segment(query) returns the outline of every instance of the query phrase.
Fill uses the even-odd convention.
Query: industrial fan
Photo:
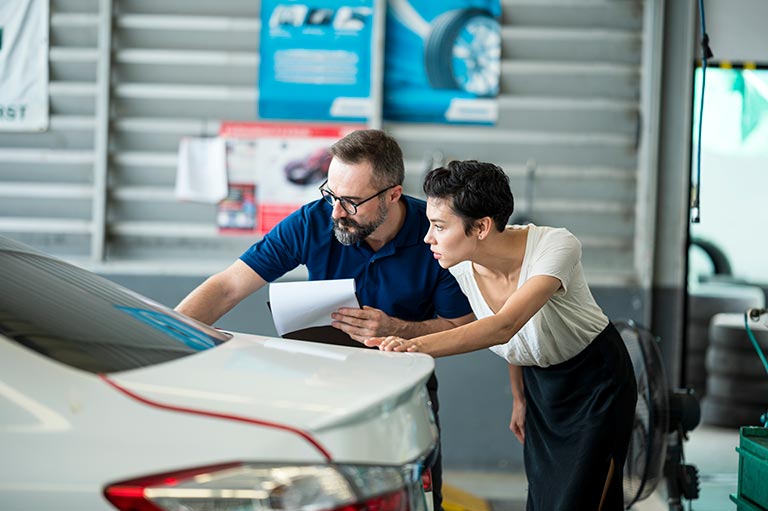
[[[687,437],[687,433],[698,425],[700,417],[699,401],[691,389],[671,389],[666,378],[657,339],[652,333],[631,322],[616,324],[631,357],[636,379],[638,395],[633,428],[624,469],[624,498],[626,509],[651,495],[663,478],[667,481],[667,499],[670,510],[682,510],[682,498],[690,500],[698,498],[699,494],[698,472],[695,466],[684,463],[683,442]]]

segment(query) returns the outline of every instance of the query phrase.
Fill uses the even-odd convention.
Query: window
[[[747,69],[733,64],[732,68],[707,68],[701,147],[700,201],[701,222],[690,226],[691,236],[713,244],[720,249],[730,262],[734,276],[748,282],[768,283],[768,267],[765,255],[768,251],[764,230],[765,191],[768,187],[768,83],[768,70],[758,65],[756,69]],[[702,70],[698,68],[695,75],[692,168],[695,183]],[[689,277],[693,282],[707,278],[711,264],[699,255],[689,259]]]
[[[230,335],[201,324],[94,274],[40,253],[14,241],[0,237],[0,333],[14,341],[54,360],[85,371],[101,373],[129,370],[169,361],[208,349],[227,340]]]

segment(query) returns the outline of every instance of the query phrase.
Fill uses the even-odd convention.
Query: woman
[[[623,510],[622,475],[635,410],[636,390],[632,364],[620,335],[592,297],[583,274],[580,242],[565,229],[506,224],[515,207],[507,176],[497,165],[473,161],[454,161],[429,173],[424,183],[430,227],[425,239],[440,265],[451,270],[471,304],[478,321],[454,329],[407,340],[397,337],[368,338],[366,344],[387,351],[423,352],[438,357],[489,348],[508,362],[513,401],[510,429],[524,446],[524,462],[529,485],[527,510]]]

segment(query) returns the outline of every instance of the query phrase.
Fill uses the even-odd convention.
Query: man
[[[310,280],[354,278],[362,309],[342,308],[332,315],[332,325],[361,343],[369,337],[393,335],[408,338],[444,330],[467,323],[474,319],[470,306],[451,274],[439,266],[423,239],[429,227],[425,202],[403,195],[404,168],[402,152],[395,140],[379,130],[357,130],[332,145],[328,179],[320,187],[321,199],[305,205],[282,221],[227,269],[211,277],[188,295],[176,308],[180,312],[211,325],[246,297],[301,264],[307,265]],[[441,456],[432,470],[436,511],[441,509]],[[437,383],[434,374],[427,384],[436,418],[438,409]]]

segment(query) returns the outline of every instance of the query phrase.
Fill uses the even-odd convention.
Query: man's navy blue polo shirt
[[[380,309],[390,316],[409,321],[423,321],[438,316],[451,319],[471,313],[469,304],[451,273],[440,267],[423,238],[430,226],[426,216],[426,202],[411,197],[401,196],[407,210],[404,225],[394,238],[375,253],[364,241],[348,246],[343,245],[335,238],[331,216],[332,207],[323,200],[308,203],[290,215],[244,253],[240,259],[267,281],[273,281],[302,264],[306,265],[310,280],[354,278],[361,304]]]

